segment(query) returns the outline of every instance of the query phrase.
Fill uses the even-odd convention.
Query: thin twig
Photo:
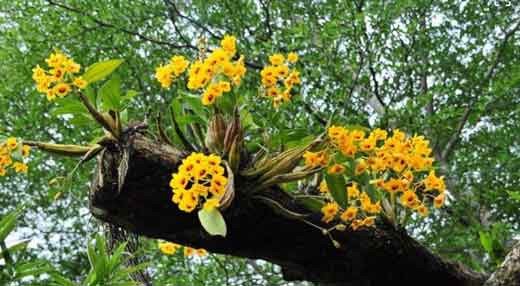
[[[158,40],[142,34],[138,32],[121,27],[119,27],[111,23],[100,20],[84,11],[77,8],[53,1],[54,0],[46,0],[51,5],[56,6],[75,13],[88,18],[100,26],[114,29],[127,34],[135,36],[143,40],[157,44],[179,49],[184,48],[188,47],[184,45],[177,45],[173,43],[165,41]]]

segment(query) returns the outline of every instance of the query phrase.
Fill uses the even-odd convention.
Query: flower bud
[[[231,170],[235,173],[237,172],[240,164],[240,155],[242,143],[243,142],[239,141],[241,139],[240,136],[236,136],[231,145],[228,156],[228,159]]]
[[[209,123],[207,132],[206,134],[205,143],[209,150],[213,152],[217,153],[221,153],[224,145],[224,139],[226,131],[226,125],[224,119],[220,113],[214,114]]]
[[[231,146],[236,139],[236,136],[239,142],[242,141],[242,130],[238,110],[235,110],[233,117],[230,123],[227,127],[226,132],[224,138],[224,154],[226,154],[230,151],[231,147]]]

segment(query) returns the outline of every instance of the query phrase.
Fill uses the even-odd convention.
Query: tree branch
[[[386,110],[386,106],[380,94],[379,89],[379,84],[376,77],[376,72],[370,55],[371,51],[370,46],[370,42],[371,40],[367,32],[366,24],[362,24],[362,34],[365,39],[365,53],[366,53],[365,57],[367,58],[368,62],[368,67],[370,76],[373,83],[373,93],[377,99],[384,110]],[[363,1],[359,7],[362,10]],[[360,52],[363,53],[363,51]]]
[[[441,156],[441,160],[447,160],[457,142],[464,127],[472,110],[473,105],[478,98],[477,94],[465,109],[459,121],[456,131],[452,135],[445,146],[442,152]],[[483,84],[487,83],[492,80],[495,74],[496,69],[500,61],[506,46],[508,42],[511,38],[520,28],[520,21],[518,21],[512,29],[506,33],[502,41],[497,49],[496,56],[493,63],[484,77]]]
[[[190,47],[192,49],[197,50],[197,47],[192,45],[188,39],[184,37],[184,36],[180,30],[177,25],[176,17],[174,16],[180,16],[180,14],[177,9],[174,3],[168,0],[164,0],[164,2],[167,7],[168,14],[168,18],[172,24],[176,33],[179,37],[184,42],[186,46]]]
[[[305,110],[313,116],[322,126],[326,126],[327,125],[327,121],[318,114],[317,111],[312,108],[309,103],[308,103],[303,100],[301,102],[303,103]]]
[[[186,20],[191,23],[198,28],[203,30],[203,31],[207,33],[214,38],[219,39],[223,38],[222,37],[221,35],[218,35],[199,22],[192,18],[182,14],[178,8],[173,1],[169,0],[164,0],[165,4],[169,6],[171,6],[167,9],[172,9],[172,13],[173,12],[179,17]]]
[[[46,0],[50,5],[59,7],[66,10],[80,15],[84,17],[88,18],[97,24],[102,27],[110,28],[127,34],[135,36],[140,39],[153,43],[179,49],[182,48],[188,48],[184,45],[177,45],[170,42],[155,39],[134,31],[127,29],[128,28],[119,27],[111,23],[102,21],[84,11],[77,8],[73,7],[60,3],[56,2],[53,0]]]
[[[270,22],[271,22],[270,15],[269,7],[270,1],[268,0],[260,0],[261,7],[264,14],[265,19],[264,20],[264,25],[267,31],[267,34],[269,38],[271,38],[273,34],[273,31]]]
[[[486,74],[484,82],[486,82],[490,80],[494,75],[496,69],[499,63],[506,46],[511,37],[520,29],[520,20],[519,20],[512,29],[505,34],[504,38],[498,48],[497,51],[495,59],[492,65]]]
[[[334,247],[327,235],[323,235],[321,231],[300,220],[285,216],[251,194],[252,184],[237,174],[235,184],[236,198],[223,213],[228,227],[228,234],[225,238],[208,235],[201,227],[196,214],[181,212],[171,201],[171,189],[168,184],[172,174],[186,154],[180,153],[170,146],[156,142],[136,133],[130,140],[132,145],[127,176],[121,192],[117,194],[117,179],[114,175],[119,156],[117,148],[107,151],[99,161],[98,170],[94,179],[90,199],[90,208],[95,217],[123,227],[128,230],[154,238],[159,238],[198,248],[202,247],[212,252],[226,254],[255,259],[264,259],[280,265],[285,280],[305,280],[321,283],[337,283],[341,285],[382,285],[386,284],[415,285],[419,281],[440,285],[481,285],[485,277],[459,264],[447,262],[431,253],[401,230],[395,229],[383,221],[375,228],[366,228],[356,231],[332,231],[331,235],[340,244],[339,248]],[[308,211],[279,188],[275,186],[262,191],[262,195],[276,201],[292,212],[304,214],[310,222],[323,228],[331,226],[321,223],[321,214]]]
[[[517,242],[516,244],[506,257],[503,262],[497,270],[490,277],[483,286],[520,286],[520,242]]]
[[[196,50],[198,49],[197,47],[192,45],[187,38],[183,36],[180,30],[177,26],[175,18],[175,15],[181,18],[186,20],[194,25],[196,29],[201,29],[207,33],[215,39],[220,40],[224,37],[217,34],[199,22],[192,18],[182,14],[178,8],[175,3],[170,0],[164,0],[165,5],[167,5],[168,12],[169,16],[168,16],[173,25],[176,32],[185,44],[184,48],[185,47]],[[259,70],[263,67],[253,62],[245,61],[245,65],[250,68],[257,70]]]
[[[463,113],[461,117],[458,122],[456,130],[452,135],[447,143],[444,148],[441,154],[441,160],[446,160],[450,154],[458,140],[460,139],[460,135],[467,121],[472,110],[471,105],[470,105],[465,108]]]

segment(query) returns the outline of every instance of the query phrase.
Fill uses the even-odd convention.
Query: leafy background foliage
[[[519,231],[518,188],[520,181],[519,110],[520,64],[520,8],[509,1],[410,1],[406,0],[386,1],[198,1],[95,1],[73,0],[0,1],[0,132],[32,140],[73,143],[85,143],[102,134],[82,116],[58,115],[60,106],[48,102],[36,92],[31,79],[31,69],[55,49],[61,49],[85,66],[104,59],[121,58],[125,63],[116,71],[124,90],[138,91],[128,110],[129,119],[143,121],[166,109],[173,92],[161,89],[153,78],[154,68],[174,54],[194,57],[198,38],[204,36],[213,44],[225,34],[237,35],[239,53],[245,54],[249,75],[239,91],[246,104],[242,114],[250,128],[250,146],[261,144],[273,150],[283,144],[290,145],[323,130],[322,122],[334,114],[334,123],[386,128],[397,127],[411,134],[425,134],[431,141],[439,167],[446,177],[450,194],[446,208],[410,226],[413,235],[440,255],[463,262],[480,271],[492,271],[501,260]],[[99,225],[87,212],[88,183],[93,165],[88,163],[75,175],[72,189],[49,183],[53,178],[66,175],[75,165],[75,160],[33,153],[28,177],[16,176],[0,180],[0,214],[4,215],[23,203],[26,213],[15,238],[33,238],[28,255],[48,258],[63,275],[78,280],[88,274],[89,264],[86,253],[87,237],[99,230]],[[157,254],[155,242],[145,242],[143,253],[151,262],[151,273],[159,285],[220,285],[224,276],[229,285],[282,285],[279,269],[271,264],[215,255],[198,262],[191,262],[179,256],[165,257]],[[275,112],[269,102],[258,97],[258,70],[267,60],[267,55],[278,51],[299,53],[303,82],[300,97]]]

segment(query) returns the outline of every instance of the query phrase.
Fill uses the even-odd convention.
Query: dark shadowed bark
[[[463,265],[448,262],[433,254],[403,231],[381,221],[376,228],[367,228],[356,231],[331,231],[332,237],[342,245],[336,249],[329,238],[316,228],[299,220],[292,219],[275,211],[248,191],[252,189],[249,182],[239,176],[235,177],[235,197],[230,207],[225,210],[224,214],[228,227],[228,234],[225,238],[208,235],[201,227],[196,214],[181,212],[171,201],[172,194],[169,182],[180,161],[187,154],[168,145],[156,142],[140,134],[135,134],[126,139],[126,147],[110,146],[100,155],[90,197],[90,209],[97,218],[145,236],[163,239],[195,247],[202,247],[212,252],[256,259],[263,259],[281,265],[285,280],[304,280],[335,285],[400,285],[482,285],[485,279],[484,275],[472,271]],[[262,195],[271,198],[290,210],[309,214],[309,220],[318,225],[330,227],[321,223],[319,214],[311,214],[280,189],[274,187],[262,191]],[[118,173],[118,169],[124,171],[121,161],[128,157],[128,171],[123,179]],[[122,187],[118,188],[118,181],[124,181]]]

